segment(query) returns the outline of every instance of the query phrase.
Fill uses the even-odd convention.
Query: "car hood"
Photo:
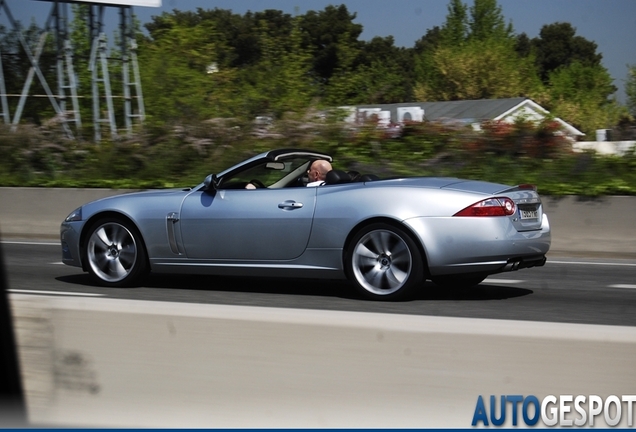
[[[127,192],[120,194],[102,198],[91,202],[90,204],[94,203],[107,201],[111,200],[132,199],[142,198],[147,197],[168,197],[178,195],[185,195],[193,190],[189,188],[175,188],[173,189],[164,189],[150,190]]]
[[[182,201],[184,196],[190,193],[192,189],[163,189],[161,190],[152,190],[126,193],[110,196],[86,203],[82,205],[84,216],[86,218],[97,212],[104,211],[115,211],[129,215],[133,213],[137,213],[145,208],[150,209],[166,209],[171,208],[178,209]],[[139,206],[140,201],[145,205]]]

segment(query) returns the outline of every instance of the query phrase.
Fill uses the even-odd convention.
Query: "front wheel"
[[[423,262],[421,254],[412,238],[403,230],[395,226],[383,223],[377,223],[364,228],[355,235],[352,240],[345,256],[345,265],[349,279],[364,297],[375,300],[394,300],[406,296],[412,289],[423,281]]]
[[[114,287],[129,286],[139,281],[147,272],[147,256],[139,232],[131,223],[120,219],[111,218],[98,221],[91,227],[85,247],[85,259],[87,260],[89,273],[100,284]]]

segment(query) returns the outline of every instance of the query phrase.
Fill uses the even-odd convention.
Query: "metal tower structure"
[[[137,46],[134,35],[134,27],[132,10],[131,6],[126,8],[120,8],[120,26],[122,43],[123,81],[124,93],[125,125],[129,134],[132,133],[132,122],[135,117],[142,121],[144,120],[145,114],[139,68],[137,58]],[[133,90],[137,97],[137,113],[133,112],[133,100],[132,95]],[[132,68],[133,81],[130,80],[130,74]]]
[[[5,82],[1,56],[0,57],[0,118],[14,130],[19,125],[23,111],[34,77],[37,77],[51,104],[61,125],[69,138],[74,138],[72,125],[77,133],[81,132],[82,123],[79,104],[79,97],[90,97],[92,101],[94,136],[95,141],[100,141],[102,137],[102,125],[107,124],[112,138],[117,138],[118,132],[114,99],[123,98],[123,111],[124,127],[128,134],[132,134],[133,120],[144,121],[145,113],[134,34],[133,13],[131,8],[135,5],[156,7],[161,5],[161,0],[111,0],[107,3],[90,0],[39,0],[51,2],[51,9],[34,53],[25,39],[19,22],[14,19],[8,4],[9,0],[0,0],[0,14],[4,12],[10,24],[17,33],[21,46],[29,60],[30,65],[12,121],[9,111],[10,107]],[[68,3],[83,4],[88,6],[87,26],[91,42],[91,49],[88,68],[91,73],[90,95],[80,95],[69,31]],[[109,47],[104,29],[104,13],[107,8],[118,8],[120,17],[119,59],[108,58]],[[56,50],[56,94],[54,94],[40,67],[39,61],[47,38],[53,32]],[[121,61],[123,93],[119,96],[113,95],[110,78],[110,65],[111,61]]]

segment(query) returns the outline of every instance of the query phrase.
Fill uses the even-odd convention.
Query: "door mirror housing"
[[[216,174],[210,174],[205,178],[204,183],[203,181],[206,190],[211,191],[215,191],[218,187],[219,180]]]

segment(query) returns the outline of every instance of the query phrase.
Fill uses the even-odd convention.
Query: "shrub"
[[[71,141],[44,128],[22,127],[16,132],[0,126],[0,186],[108,187],[122,188],[184,187],[200,183],[208,174],[220,171],[255,154],[275,148],[297,146],[329,153],[334,156],[334,168],[378,174],[383,177],[400,176],[453,176],[508,184],[535,183],[542,194],[565,195],[636,194],[636,156],[634,152],[622,157],[602,157],[592,153],[572,153],[570,144],[559,132],[559,124],[551,120],[536,124],[523,120],[510,124],[499,122],[483,122],[479,132],[464,124],[433,122],[409,123],[403,126],[400,134],[387,133],[373,121],[356,126],[332,119],[305,121],[301,118],[292,118],[281,125],[273,124],[266,133],[254,134],[254,125],[232,119],[217,119],[186,124],[156,125],[139,129],[132,137],[115,141],[104,141],[98,144],[82,141]]]

